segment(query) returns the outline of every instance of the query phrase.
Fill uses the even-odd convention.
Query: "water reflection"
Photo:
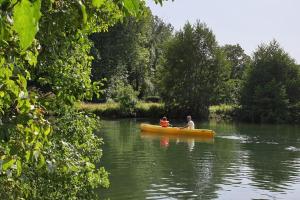
[[[149,140],[160,141],[160,145],[162,148],[166,148],[169,147],[170,143],[170,141],[174,141],[176,144],[177,145],[179,143],[186,143],[188,147],[189,151],[191,151],[194,149],[195,143],[195,142],[208,143],[214,143],[214,138],[210,138],[198,136],[194,136],[176,135],[163,135],[159,133],[155,133],[151,132],[152,133],[146,132],[141,132],[141,138],[147,140]]]
[[[296,199],[300,194],[300,180],[299,176],[300,162],[300,144],[299,127],[283,126],[267,126],[236,124],[197,123],[198,127],[212,129],[218,133],[214,140],[209,140],[201,138],[182,138],[143,133],[140,133],[139,126],[140,122],[133,120],[121,120],[117,121],[105,121],[105,125],[99,134],[104,137],[105,144],[103,149],[104,153],[102,164],[110,171],[111,189],[99,191],[103,198],[118,199],[245,199]]]
[[[240,132],[248,136],[248,141],[243,145],[243,149],[249,151],[248,164],[253,170],[251,179],[253,180],[253,186],[266,190],[274,192],[281,192],[285,193],[298,176],[299,169],[299,165],[298,161],[299,155],[297,152],[288,150],[299,148],[299,142],[297,142],[298,134],[294,126],[263,125],[259,126],[248,125],[248,129],[244,126],[237,127]]]

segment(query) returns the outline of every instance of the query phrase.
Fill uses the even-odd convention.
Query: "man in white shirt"
[[[187,121],[188,121],[187,125],[186,125],[182,128],[186,128],[191,130],[195,128],[194,121],[193,123],[192,118],[189,114],[187,117]]]

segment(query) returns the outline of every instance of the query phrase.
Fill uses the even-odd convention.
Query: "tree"
[[[228,44],[222,47],[222,48],[225,53],[226,57],[226,58],[230,63],[231,72],[230,77],[232,79],[242,79],[243,77],[244,72],[246,68],[249,64],[251,60],[250,56],[247,55],[239,44],[234,45],[230,45]]]
[[[135,90],[139,92],[139,96],[142,97],[146,94],[153,92],[154,88],[154,80],[155,72],[161,56],[162,49],[162,45],[167,38],[171,36],[171,26],[165,24],[158,18],[153,16],[151,12],[148,8],[145,8],[145,12],[140,18],[128,17],[123,20],[123,21],[110,28],[108,32],[101,32],[93,34],[91,37],[94,43],[93,51],[96,58],[93,63],[93,67],[92,72],[93,76],[93,80],[107,79],[105,87],[108,92],[106,98],[112,98],[108,95],[115,92],[110,90],[114,89],[114,79],[121,79],[126,83],[130,84]]]
[[[94,33],[91,37],[94,42],[95,51],[98,53],[98,58],[93,63],[93,79],[96,80],[107,79],[106,85],[107,91],[111,90],[111,85],[113,85],[113,80],[118,79],[122,76],[124,82],[129,83],[137,91],[141,90],[145,77],[148,72],[149,60],[149,52],[146,45],[148,44],[149,33],[146,20],[149,20],[148,13],[139,20],[133,17],[126,17],[123,22],[120,22],[111,28],[110,27],[109,32],[100,33]],[[112,98],[109,95],[108,98]]]
[[[245,71],[248,67],[251,61],[251,57],[244,53],[244,51],[239,44],[235,44],[237,45],[226,45],[222,47],[222,49],[225,53],[225,57],[229,65],[230,75],[226,81],[225,79],[222,85],[220,92],[215,101],[214,104],[239,104],[240,98],[240,94],[244,78]]]
[[[183,30],[178,31],[166,47],[165,58],[165,63],[161,73],[161,88],[162,96],[166,104],[170,111],[174,112],[176,111],[180,116],[190,114],[199,118],[208,118],[208,107],[213,96],[217,94],[220,83],[228,74],[226,69],[227,65],[225,61],[224,56],[217,43],[213,33],[205,24],[198,22],[193,26],[188,23],[184,26]]]
[[[167,24],[160,19],[159,17],[155,16],[154,15],[152,26],[152,31],[150,41],[150,70],[149,83],[146,92],[148,96],[155,95],[159,95],[159,74],[160,68],[161,68],[164,61],[164,51],[165,47],[169,40],[171,40],[173,36],[173,27],[171,24]]]
[[[78,112],[74,107],[75,102],[91,97],[93,92],[97,90],[97,86],[90,81],[91,62],[92,58],[89,54],[91,44],[88,40],[88,35],[96,31],[103,31],[127,15],[137,16],[143,13],[142,6],[143,2],[138,0],[124,1],[104,1],[98,0],[88,1],[58,0],[54,1],[50,0],[23,0],[18,1],[6,0],[0,2],[0,135],[0,183],[0,199],[90,199],[94,197],[94,188],[108,186],[108,175],[104,168],[95,166],[101,156],[101,148],[102,140],[93,134],[97,124],[97,119],[90,115]]]
[[[264,44],[258,47],[257,51],[254,54],[253,63],[252,63],[248,72],[245,84],[243,88],[241,102],[243,116],[245,120],[249,120],[255,122],[290,122],[298,120],[294,117],[299,115],[299,106],[298,108],[300,97],[300,70],[293,59],[284,51],[276,41],[272,41],[267,45]],[[297,113],[293,113],[295,108]]]

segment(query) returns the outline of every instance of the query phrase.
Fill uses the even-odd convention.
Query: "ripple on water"
[[[300,151],[300,148],[297,148],[293,146],[288,146],[290,147],[286,147],[285,150],[289,151],[298,152]]]
[[[243,137],[232,135],[228,136],[217,136],[217,138],[227,139],[234,140],[241,140],[242,138]]]
[[[177,199],[180,197],[184,199],[193,199],[197,197],[197,195],[192,191],[185,188],[183,184],[176,183],[171,180],[172,179],[166,178],[161,178],[160,182],[161,181],[165,182],[164,183],[158,184],[154,183],[150,184],[149,189],[144,190],[146,193],[146,199]]]
[[[287,130],[278,132],[278,127],[268,127],[268,129],[257,127],[240,126],[229,131],[225,128],[219,130],[213,143],[195,142],[191,153],[187,147],[189,142],[177,142],[171,140],[167,148],[161,147],[159,139],[148,140],[141,137],[139,131],[128,127],[129,122],[120,125],[118,120],[115,127],[111,124],[105,135],[103,164],[110,173],[111,188],[100,193],[104,197],[114,199],[218,199],[238,200],[243,199],[298,199],[300,192],[300,145],[300,135]]]
[[[232,140],[236,140],[243,144],[264,144],[273,145],[277,145],[280,143],[273,141],[265,141],[257,137],[241,136],[234,135],[231,135],[227,136],[217,136],[217,138],[227,139]]]

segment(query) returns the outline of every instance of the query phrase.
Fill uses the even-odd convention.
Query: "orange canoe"
[[[143,132],[152,133],[156,133],[168,135],[180,135],[191,136],[206,137],[213,138],[215,134],[216,133],[212,130],[206,129],[192,129],[194,130],[187,129],[183,129],[176,127],[160,127],[162,126],[148,124],[142,123],[140,126],[141,131]]]

